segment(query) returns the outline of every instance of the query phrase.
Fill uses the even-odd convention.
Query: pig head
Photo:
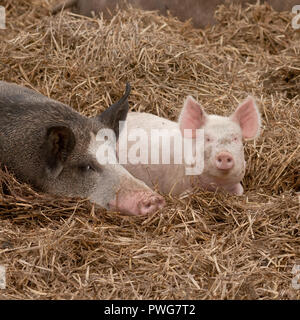
[[[249,97],[242,103],[237,108],[233,114],[228,117],[213,115],[208,115],[203,109],[198,102],[189,96],[186,100],[179,119],[179,126],[183,136],[184,130],[188,129],[192,130],[192,135],[187,138],[195,139],[195,129],[204,129],[204,169],[201,175],[201,182],[204,187],[214,190],[218,187],[224,188],[228,192],[240,195],[244,192],[240,181],[244,178],[245,168],[243,141],[256,138],[259,134],[260,128],[260,115],[253,98]]]
[[[224,190],[229,193],[239,195],[243,194],[243,188],[240,182],[243,178],[245,173],[245,165],[243,143],[244,140],[256,138],[259,134],[260,128],[260,115],[253,98],[249,97],[239,105],[233,114],[228,117],[207,114],[197,101],[189,96],[185,102],[177,123],[151,114],[143,113],[129,113],[127,119],[127,127],[126,131],[129,135],[132,129],[142,129],[146,130],[148,136],[151,136],[151,130],[156,129],[167,130],[168,132],[177,130],[183,139],[191,139],[194,145],[198,143],[197,138],[197,129],[202,129],[204,142],[202,138],[203,151],[201,159],[203,159],[203,170],[199,175],[191,176],[186,174],[186,162],[165,164],[161,163],[157,164],[152,164],[150,154],[153,150],[149,150],[149,159],[148,163],[132,164],[129,155],[124,167],[136,177],[144,181],[148,186],[152,187],[156,186],[161,192],[166,193],[178,194],[190,190],[194,187],[201,187],[205,189],[213,191],[217,190]],[[124,137],[125,131],[121,136],[120,140],[128,139],[128,155],[130,154],[133,143],[128,137]],[[172,147],[174,144],[170,147],[171,159],[176,158],[177,149]],[[118,148],[118,155],[125,153],[121,143]],[[164,149],[161,140],[156,147],[160,149],[160,154]],[[147,142],[147,147],[151,144]],[[141,152],[146,148],[141,148]]]
[[[30,184],[36,188],[56,195],[86,198],[103,207],[134,215],[141,215],[152,213],[164,205],[164,199],[154,192],[142,182],[133,177],[121,166],[117,164],[110,164],[100,165],[96,155],[100,142],[96,139],[98,131],[104,128],[110,128],[118,138],[119,132],[119,121],[125,120],[128,112],[128,96],[131,88],[127,85],[125,95],[101,114],[93,118],[87,118],[68,106],[46,97],[34,91],[18,85],[0,81],[0,165],[5,166],[21,180]]]

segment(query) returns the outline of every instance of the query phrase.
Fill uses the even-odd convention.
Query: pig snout
[[[228,171],[234,167],[234,160],[232,155],[228,152],[221,152],[219,153],[218,153],[215,159],[215,163],[217,168],[220,170]]]
[[[164,207],[165,201],[163,197],[157,194],[150,192],[146,192],[142,191],[140,192],[136,192],[132,194],[126,194],[118,195],[116,200],[111,201],[109,204],[111,209],[116,209],[126,214],[133,215],[147,215],[151,214]]]

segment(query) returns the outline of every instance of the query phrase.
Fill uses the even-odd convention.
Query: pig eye
[[[79,170],[84,173],[90,172],[95,170],[94,169],[91,165],[87,164],[81,164],[83,165],[79,165]]]
[[[237,142],[238,140],[237,136],[236,138],[235,136],[233,139],[234,142]]]
[[[212,141],[210,137],[207,137],[205,138],[206,142],[211,142]]]

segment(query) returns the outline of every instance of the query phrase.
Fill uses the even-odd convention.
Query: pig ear
[[[249,96],[238,106],[236,110],[230,117],[231,119],[239,124],[242,130],[242,134],[244,139],[253,139],[257,137],[259,135],[260,131],[261,121],[259,112],[257,107],[253,98]]]
[[[182,135],[183,136],[187,138],[195,138],[196,136],[196,129],[198,129],[202,128],[205,124],[207,120],[207,115],[198,102],[195,100],[190,96],[189,95],[185,101],[182,111],[179,118],[179,125]],[[185,129],[192,129],[192,131],[191,135],[186,134],[188,133],[183,134]]]
[[[63,166],[69,155],[73,150],[75,146],[75,137],[73,132],[70,128],[63,126],[53,126],[48,128],[43,146],[48,172],[55,176],[58,176],[63,168]]]
[[[98,116],[97,115],[96,119],[109,128],[113,129],[115,133],[117,139],[119,136],[119,121],[125,121],[126,119],[129,108],[128,101],[128,97],[130,93],[131,89],[130,85],[131,84],[127,83],[125,92],[121,99],[112,105]]]

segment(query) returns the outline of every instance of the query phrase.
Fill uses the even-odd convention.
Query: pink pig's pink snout
[[[233,168],[234,166],[234,160],[232,155],[228,152],[222,152],[218,153],[215,159],[215,163],[217,168],[220,170],[229,170]]]
[[[152,214],[165,206],[165,201],[163,197],[155,193],[149,192],[139,191],[139,192],[127,194],[126,193],[117,196],[117,200],[113,200],[110,204],[110,208],[118,210],[123,213],[131,215],[148,215]]]

